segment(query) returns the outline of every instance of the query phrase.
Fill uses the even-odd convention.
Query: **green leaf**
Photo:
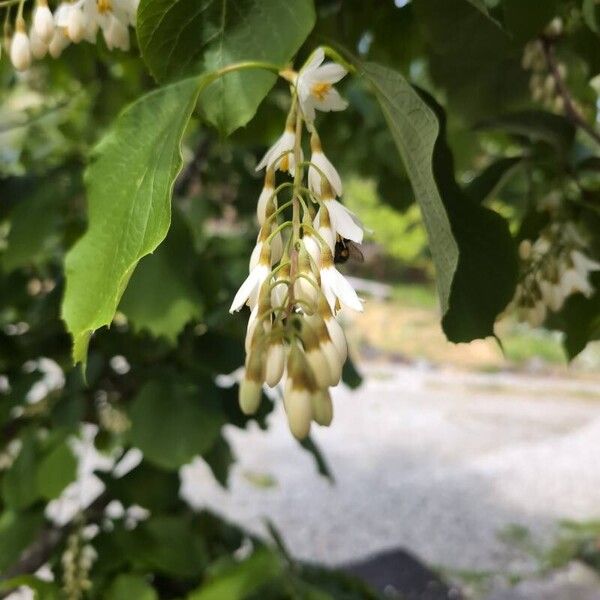
[[[217,70],[239,61],[265,61],[283,66],[289,61],[304,41],[314,25],[315,17],[312,0],[295,0],[292,4],[287,0],[142,0],[138,9],[137,33],[143,57],[155,77],[160,81],[197,73]],[[276,74],[255,70],[229,74],[212,85],[202,100],[202,109],[207,120],[226,135],[247,123],[254,115],[259,105],[276,81]]]
[[[157,515],[142,523],[132,532],[126,534],[125,541],[130,559],[141,566],[180,578],[189,578],[198,577],[206,566],[206,550],[203,538],[194,531],[192,523],[188,517],[177,516]]]
[[[217,440],[224,418],[207,390],[201,390],[197,387],[180,383],[165,381],[147,383],[133,402],[130,413],[131,423],[130,439],[133,445],[139,448],[149,462],[166,469],[176,469],[187,463],[194,457],[208,451]]]
[[[327,462],[320,449],[310,436],[299,442],[306,451],[313,455],[319,474],[328,479],[332,484],[335,480],[334,476]]]
[[[204,459],[209,466],[216,480],[225,488],[227,488],[228,482],[229,471],[231,467],[235,462],[235,457],[229,444],[225,438],[220,436],[210,450],[204,454]]]
[[[148,330],[154,336],[167,338],[171,343],[175,343],[179,333],[190,320],[201,317],[201,298],[192,281],[194,263],[189,258],[193,243],[192,237],[181,219],[173,219],[173,224],[165,242],[151,255],[143,258],[130,281],[119,308],[129,319],[136,330]]]
[[[537,36],[551,20],[556,15],[558,0],[544,0],[540,2],[539,0],[503,0],[502,4],[504,11],[504,20],[506,29],[511,32],[518,42],[522,43]]]
[[[555,150],[563,154],[567,153],[571,147],[575,138],[575,128],[566,118],[548,112],[533,110],[528,110],[506,114],[478,123],[478,129],[498,129],[514,135],[523,136],[534,142],[541,141],[553,146]]]
[[[18,560],[21,554],[33,541],[42,527],[44,522],[43,512],[39,511],[33,511],[18,513],[13,511],[7,510],[0,515],[0,573],[4,573],[10,566]]]
[[[222,568],[218,574],[197,590],[188,595],[187,600],[241,600],[258,591],[261,587],[282,574],[282,565],[278,556],[267,549],[262,549],[257,551],[245,561]]]
[[[501,158],[492,163],[481,173],[472,180],[465,189],[465,193],[475,202],[480,204],[486,201],[502,184],[521,162],[521,157],[513,158]]]
[[[45,499],[50,500],[58,497],[66,486],[76,479],[77,461],[67,441],[64,440],[53,448],[39,463],[37,467],[36,479],[38,491]]]
[[[173,182],[182,165],[180,142],[204,79],[192,78],[159,89],[144,96],[125,109],[109,132],[96,148],[93,161],[86,174],[89,209],[89,228],[66,256],[65,265],[67,283],[62,310],[62,316],[73,339],[73,357],[75,362],[85,361],[90,335],[98,328],[110,324],[125,288],[139,260],[156,249],[167,233],[170,223],[170,201]]]
[[[516,43],[512,37],[478,7],[474,3],[463,0],[418,0],[413,3],[419,26],[426,40],[428,72],[437,88],[444,91],[447,99],[447,109],[451,114],[462,117],[470,123],[507,109],[511,104],[529,100],[529,73],[521,68],[522,46]]]
[[[4,501],[7,507],[14,510],[22,510],[27,508],[33,504],[39,497],[39,492],[36,483],[37,452],[35,436],[33,432],[28,432],[21,437],[22,446],[20,452],[11,467],[6,473],[2,482],[2,493]]]
[[[399,73],[376,64],[369,63],[361,66],[361,74],[371,85],[380,104],[398,150],[402,158],[422,213],[436,270],[436,279],[443,315],[442,324],[449,341],[462,342],[492,335],[495,320],[513,296],[517,272],[517,263],[514,246],[507,224],[499,215],[475,203],[459,188],[454,178],[452,157],[445,142],[441,108],[422,92],[420,96]]]
[[[31,197],[22,199],[16,206],[10,216],[11,229],[8,236],[7,247],[1,257],[1,263],[6,273],[19,268],[47,260],[59,242],[59,234],[58,229],[62,219],[56,205],[56,189],[52,187],[48,188],[44,181]]]
[[[583,0],[582,8],[582,12],[583,16],[585,22],[592,31],[597,34],[600,34],[600,4],[595,0]]]
[[[127,574],[123,574],[118,576],[114,579],[104,597],[107,600],[158,600],[158,594],[146,580],[140,576]]]
[[[559,314],[549,319],[549,326],[563,331],[565,335],[563,345],[570,361],[582,352],[590,341],[600,339],[600,291],[600,273],[594,273],[591,278],[591,282],[596,292],[592,297],[587,298],[581,294],[576,294],[569,297]]]

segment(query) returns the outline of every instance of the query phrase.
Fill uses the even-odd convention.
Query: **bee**
[[[351,259],[360,263],[364,262],[364,256],[358,245],[353,241],[340,237],[336,242],[335,247],[334,262],[337,264],[342,264]]]

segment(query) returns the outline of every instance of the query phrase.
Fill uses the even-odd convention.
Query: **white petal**
[[[262,250],[263,242],[257,240],[257,243],[252,251],[249,263],[249,271],[252,271],[258,264]]]
[[[364,233],[362,228],[355,223],[353,213],[336,200],[324,200],[325,205],[329,212],[331,222],[334,232],[342,237],[358,243],[362,242]]]
[[[595,271],[600,270],[600,263],[591,259],[587,256],[580,252],[575,250],[571,252],[571,258],[577,271],[583,274],[586,274],[591,271]]]
[[[334,316],[325,320],[325,324],[327,328],[330,337],[334,345],[340,356],[342,363],[346,360],[348,352],[347,345],[347,341],[343,329]]]
[[[345,68],[338,64],[333,62],[329,62],[315,69],[313,76],[316,80],[333,84],[341,80],[348,72]]]
[[[343,189],[341,179],[336,169],[323,152],[314,152],[311,157],[311,161],[319,169],[323,172],[337,196],[341,196]],[[309,181],[309,186],[312,191],[318,194],[322,194],[321,186],[322,180],[321,173],[316,169],[310,166],[308,175]]]
[[[313,53],[308,62],[304,66],[301,70],[299,77],[301,77],[304,75],[309,74],[320,66],[324,60],[325,57],[323,47],[318,47]]]
[[[341,303],[350,308],[358,312],[363,312],[363,305],[354,289],[344,276],[334,268],[332,268],[334,274],[332,278],[332,286],[335,294]]]
[[[257,202],[257,218],[260,225],[263,225],[266,219],[266,211],[269,201],[273,195],[274,188],[268,186],[263,188]]]
[[[315,104],[316,108],[324,112],[345,110],[348,106],[348,102],[340,96],[339,92],[332,88],[327,94],[323,100],[315,99]]]
[[[33,15],[33,21],[32,28],[39,40],[49,44],[54,32],[54,18],[48,6],[44,6],[38,5],[35,9]]]
[[[14,68],[20,71],[26,70],[30,67],[32,58],[31,55],[30,42],[26,33],[22,31],[17,31],[12,38],[10,49],[10,58]]]
[[[320,252],[319,245],[316,239],[311,235],[305,235],[302,239],[304,246],[314,262],[317,267],[320,263]]]
[[[252,298],[256,299],[260,286],[268,274],[268,270],[266,266],[262,265],[257,265],[249,274],[244,282],[243,282],[235,296],[229,311],[231,313],[238,311],[242,308],[244,304]],[[254,307],[255,302],[251,305]]]

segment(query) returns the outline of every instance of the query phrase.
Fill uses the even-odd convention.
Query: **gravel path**
[[[206,506],[258,532],[264,531],[263,518],[268,515],[280,530],[293,554],[334,565],[363,558],[377,550],[404,547],[430,564],[465,570],[522,571],[532,566],[521,553],[498,539],[498,532],[515,523],[527,527],[541,543],[550,543],[557,519],[587,519],[600,517],[600,382],[504,375],[461,374],[408,367],[370,366],[364,384],[356,393],[341,387],[334,392],[335,420],[331,429],[316,428],[313,435],[335,475],[335,485],[317,475],[313,459],[291,439],[279,410],[272,417],[270,432],[231,430],[228,435],[239,461],[233,472],[229,493],[220,488],[200,460],[184,469],[183,495],[195,506]]]

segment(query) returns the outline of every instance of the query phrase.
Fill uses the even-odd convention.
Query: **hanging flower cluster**
[[[292,83],[292,102],[283,133],[258,164],[257,170],[266,169],[264,186],[257,203],[257,216],[260,227],[256,245],[250,259],[249,274],[234,298],[230,312],[239,311],[246,303],[251,310],[246,337],[246,358],[244,378],[240,385],[239,399],[241,408],[246,414],[253,414],[260,404],[263,384],[274,387],[284,380],[283,402],[291,431],[299,439],[308,435],[312,420],[321,425],[329,425],[334,415],[329,388],[339,383],[343,365],[347,357],[347,341],[335,314],[343,307],[362,312],[362,302],[351,285],[335,266],[336,247],[362,242],[363,228],[357,217],[339,202],[343,189],[339,174],[325,154],[314,123],[316,111],[339,111],[348,106],[332,85],[344,78],[348,70],[334,62],[324,63],[324,49],[318,48],[299,72],[286,71],[281,74]],[[310,136],[310,161],[303,160],[302,137],[305,126]],[[293,179],[276,184],[276,171],[291,175]],[[279,203],[279,199],[285,192],[291,192],[289,200]]]
[[[587,297],[592,296],[594,289],[588,278],[591,272],[600,270],[600,263],[588,257],[585,251],[587,245],[573,222],[555,222],[544,229],[536,241],[523,240],[518,248],[521,261],[521,278],[512,304],[521,318],[533,326],[539,326],[544,322],[549,311],[557,312],[561,310],[566,299],[573,294],[580,293]]]
[[[556,74],[550,70],[545,54],[542,40],[537,39],[529,42],[525,45],[522,57],[522,68],[531,72],[529,85],[532,101],[540,103],[549,110],[560,114],[564,112],[565,103],[557,88],[557,75],[563,82],[567,76],[567,67],[565,63],[556,59]],[[563,23],[559,17],[550,22],[543,34],[546,39],[553,40],[560,36],[563,30]]]
[[[135,26],[137,9],[140,0],[86,0],[64,1],[58,4],[53,14],[48,4],[48,0],[37,0],[30,19],[29,28],[23,14],[24,0],[18,2],[18,10],[13,33],[5,28],[4,46],[8,49],[12,65],[19,71],[27,70],[34,59],[42,59],[48,54],[57,59],[69,44],[84,41],[95,43],[101,29],[107,46],[111,50],[116,48],[127,51],[130,45],[129,26]]]

